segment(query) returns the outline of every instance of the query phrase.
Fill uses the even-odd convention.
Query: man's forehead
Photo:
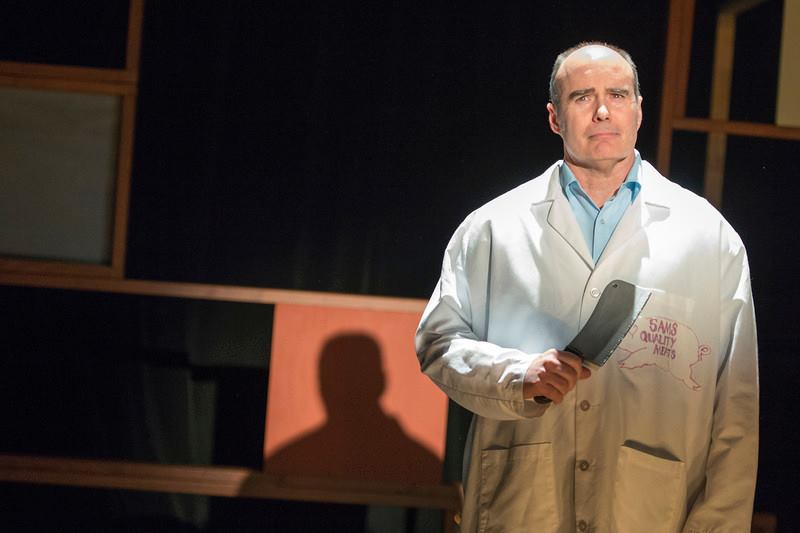
[[[587,45],[576,50],[566,57],[567,61],[571,58],[586,60],[603,60],[615,58],[618,58],[624,61],[624,58],[617,52],[606,46],[600,45]]]
[[[630,65],[621,54],[605,46],[599,45],[588,45],[573,52],[565,58],[557,74],[557,78],[562,78],[571,70],[588,67],[595,64],[601,64],[621,69],[627,74],[634,75]]]

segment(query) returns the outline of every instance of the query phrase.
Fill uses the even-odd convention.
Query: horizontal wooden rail
[[[735,121],[703,119],[699,118],[675,118],[672,123],[672,127],[676,130],[693,131],[713,133],[724,133],[732,135],[779,139],[786,140],[800,140],[800,128],[778,126],[773,124]]]
[[[461,501],[457,485],[423,485],[380,483],[369,483],[350,481],[280,477],[249,469],[233,467],[172,465],[118,461],[15,455],[0,455],[0,481],[39,484],[190,494],[224,497],[275,499],[336,503],[444,509],[453,512],[460,511]]]
[[[97,278],[73,276],[43,275],[0,271],[0,285],[32,287],[166,297],[263,304],[291,303],[295,304],[406,312],[422,312],[426,302],[420,299],[306,291],[239,286],[127,279]]]
[[[0,70],[0,86],[11,88],[78,92],[115,95],[136,95],[138,86],[128,83],[122,84],[104,80],[48,78],[44,77],[40,78],[35,77],[29,78],[10,75]]]
[[[138,77],[137,72],[125,69],[84,67],[78,66],[40,64],[5,61],[0,61],[0,73],[10,76],[32,79],[66,80],[90,82],[99,82],[117,84],[137,85]]]

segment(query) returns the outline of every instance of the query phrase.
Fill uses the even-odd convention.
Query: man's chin
[[[607,147],[599,146],[590,154],[590,158],[596,162],[615,163],[622,162],[634,156],[633,148],[629,151],[615,147]]]
[[[627,154],[618,150],[614,151],[594,151],[590,154],[584,157],[575,157],[565,154],[565,160],[572,165],[584,168],[603,169],[611,169],[618,165],[627,161],[631,161],[634,156],[634,151],[632,150]]]

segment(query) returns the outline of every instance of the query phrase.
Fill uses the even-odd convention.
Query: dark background
[[[625,0],[612,5],[571,1],[482,3],[440,2],[419,6],[395,2],[148,2],[145,11],[128,242],[126,277],[427,298],[437,278],[442,251],[454,227],[475,207],[541,172],[562,154],[560,142],[546,124],[547,80],[556,54],[583,39],[607,40],[629,50],[639,66],[645,112],[637,148],[654,163],[666,40],[667,0],[644,2]],[[271,307],[33,289],[0,287],[0,333],[4,354],[0,363],[0,451],[260,466]],[[798,234],[792,208],[800,166],[796,142],[730,137],[723,210],[748,246],[759,325],[762,387],[761,457],[756,509],[775,513],[784,532],[798,498],[794,460],[798,401],[793,310]],[[291,530],[269,517],[319,513],[326,517],[363,517],[364,509],[212,500],[209,506],[193,498],[4,484],[0,493],[8,503],[0,521],[19,531],[87,529],[90,521],[120,530],[194,530],[199,524],[211,531]],[[124,54],[125,2],[70,3],[9,1],[0,10],[0,60],[120,67]],[[781,1],[772,0],[739,19],[731,119],[770,122],[774,116]],[[690,116],[707,116],[715,2],[698,2],[688,106]],[[670,177],[694,191],[702,189],[705,135],[677,132]],[[174,407],[192,404],[199,421],[160,425],[152,421],[156,400]],[[454,424],[445,476],[455,477],[463,436]],[[213,437],[200,452],[192,441],[193,424],[205,427]],[[51,505],[54,513],[35,514],[42,505]],[[423,519],[405,516],[421,530]]]

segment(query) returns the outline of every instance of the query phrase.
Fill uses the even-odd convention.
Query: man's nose
[[[607,108],[605,104],[601,103],[597,109],[595,113],[595,120],[601,121],[609,119],[609,113]]]

